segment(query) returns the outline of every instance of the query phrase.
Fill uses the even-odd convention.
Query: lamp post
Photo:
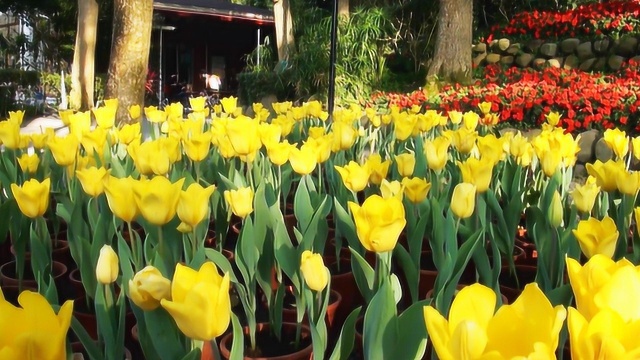
[[[337,44],[337,35],[338,13],[338,0],[333,0],[332,22],[331,25],[330,52],[329,84],[328,93],[328,107],[329,117],[333,115],[335,95],[336,60]]]
[[[158,26],[157,29],[159,29],[159,107],[162,107],[163,101],[163,31],[174,31],[176,28],[173,26]]]

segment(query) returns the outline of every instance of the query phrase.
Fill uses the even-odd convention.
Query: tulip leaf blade
[[[364,319],[363,338],[363,350],[365,359],[384,359],[391,355],[395,350],[395,343],[397,339],[397,324],[396,309],[393,292],[389,281],[384,281],[374,296],[373,296],[365,313]],[[385,351],[390,353],[386,355]]]
[[[397,324],[398,328],[398,339],[395,348],[396,353],[393,355],[398,359],[421,359],[426,349],[427,341],[427,331],[424,319],[424,307],[430,304],[431,300],[427,299],[421,301],[415,302],[398,316]]]
[[[229,360],[243,360],[244,356],[244,334],[243,329],[241,325],[237,316],[232,312],[231,316],[233,332],[233,341],[231,350]]]
[[[394,255],[398,261],[407,281],[410,294],[413,303],[419,298],[418,290],[419,278],[419,268],[412,258],[409,253],[402,245],[398,244],[393,251]]]
[[[356,283],[364,299],[368,302],[374,296],[375,286],[375,271],[371,266],[357,251],[350,247],[349,249],[352,255],[352,269]],[[354,263],[353,259],[357,260]],[[359,266],[354,266],[356,264]]]
[[[347,359],[351,353],[354,347],[355,337],[355,325],[362,308],[363,307],[359,306],[350,313],[346,319],[343,325],[338,339],[335,347],[331,355],[329,360],[336,360]]]

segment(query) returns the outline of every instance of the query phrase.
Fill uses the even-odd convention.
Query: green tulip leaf
[[[431,300],[427,299],[417,302],[415,302],[400,315],[397,320],[398,332],[395,357],[398,359],[421,359],[426,349],[427,341],[427,331],[424,318],[424,307],[430,304]]]
[[[229,360],[244,360],[244,333],[243,328],[240,323],[238,317],[232,312],[231,316],[233,331],[233,341],[231,350]]]
[[[335,347],[331,355],[329,360],[336,360],[347,359],[352,352],[354,347],[355,339],[355,325],[362,307],[356,307],[348,316],[345,321],[343,325],[338,339]]]
[[[385,280],[371,300],[365,314],[364,320],[363,339],[364,359],[380,359],[391,358],[395,351],[395,343],[397,339],[397,327],[396,308],[393,296],[393,291],[389,283]]]
[[[356,283],[362,295],[367,302],[374,296],[375,286],[375,271],[363,257],[357,251],[350,247],[349,246],[352,256],[352,269]]]

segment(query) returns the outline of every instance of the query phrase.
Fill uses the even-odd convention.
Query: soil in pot
[[[98,339],[97,322],[95,311],[92,300],[87,301],[87,297],[83,296],[74,300],[74,308],[73,315],[81,324],[87,332],[92,339]]]
[[[297,328],[300,324],[292,323],[282,323],[282,340],[279,340],[270,330],[269,323],[257,323],[256,339],[257,347],[256,351],[252,353],[249,343],[248,328],[244,328],[245,336],[244,342],[245,346],[244,359],[251,359],[290,360],[305,360],[311,358],[312,350],[310,330],[306,325],[302,325],[301,336],[299,345],[295,347],[295,336]],[[226,359],[230,358],[230,352],[233,342],[233,336],[230,332],[222,338],[220,342],[220,349],[222,357]]]
[[[15,260],[10,262],[6,263],[0,267],[0,280],[3,286],[24,286],[33,288],[37,288],[37,282],[31,268],[30,262],[26,260],[25,264],[22,284],[20,284],[17,273],[16,264]],[[67,267],[62,263],[55,261],[52,264],[52,274],[57,288],[62,288],[62,278],[67,272]]]

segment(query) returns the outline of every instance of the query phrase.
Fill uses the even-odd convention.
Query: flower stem
[[[130,245],[131,247],[133,260],[134,262],[134,267],[136,272],[140,270],[141,264],[140,260],[138,257],[137,249],[138,245],[136,240],[137,240],[133,234],[134,229],[133,231],[132,225],[130,221],[127,221],[127,225]]]
[[[215,338],[213,338],[210,342],[211,349],[213,357],[214,360],[222,360],[222,359],[217,342]]]

